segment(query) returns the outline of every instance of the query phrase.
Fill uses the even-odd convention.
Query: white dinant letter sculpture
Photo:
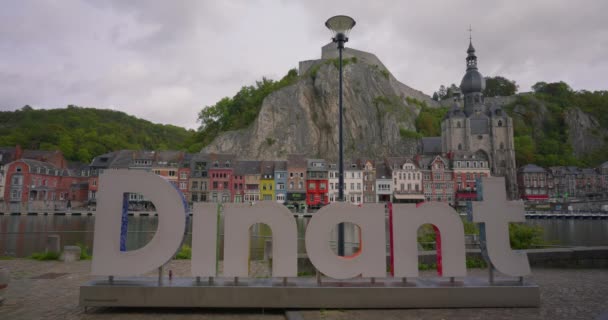
[[[266,224],[272,229],[273,252],[272,277],[297,277],[297,225],[292,213],[283,205],[273,202],[261,201],[252,206],[248,204],[238,204],[232,203],[224,205],[224,266],[223,275],[227,277],[248,277],[249,240],[250,241],[249,229],[253,224],[260,223]]]
[[[483,201],[473,203],[473,218],[474,222],[485,224],[486,244],[489,258],[496,269],[504,274],[512,276],[525,276],[531,273],[527,255],[525,252],[513,251],[510,246],[509,233],[509,222],[521,222],[525,221],[524,203],[520,200],[514,201],[507,201],[504,178],[482,178],[483,194]]]
[[[337,279],[348,279],[361,275],[365,277],[386,277],[386,238],[384,204],[365,204],[361,207],[345,203],[333,203],[322,208],[311,217],[307,228],[305,238],[307,254],[310,260],[318,270],[329,277]],[[350,222],[359,226],[361,231],[361,251],[356,257],[339,257],[330,249],[331,231],[336,225],[343,222]]]
[[[418,262],[417,231],[420,226],[427,223],[432,224],[439,230],[437,243],[441,245],[437,249],[437,258],[442,260],[438,264],[438,272],[440,276],[449,277],[466,277],[466,269],[464,235],[464,228],[460,217],[456,211],[446,204],[435,202],[423,203],[418,209],[415,204],[393,204],[394,264],[394,277],[418,277]]]
[[[193,211],[192,216],[193,220],[192,235],[192,255],[191,268],[192,276],[197,277],[215,277],[217,272],[216,268],[217,238],[218,205],[214,203],[202,203],[198,202],[193,204]]]
[[[153,270],[159,266],[164,264],[172,258],[182,242],[186,225],[186,215],[181,196],[171,183],[159,176],[150,172],[131,170],[107,170],[99,177],[99,190],[97,194],[98,204],[96,214],[92,268],[92,275],[113,276],[134,276]],[[156,233],[148,244],[142,248],[136,250],[120,252],[120,239],[123,193],[141,193],[154,204],[158,215],[158,227]]]

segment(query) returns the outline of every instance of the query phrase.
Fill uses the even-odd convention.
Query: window
[[[289,189],[293,189],[294,188],[294,184],[295,183],[291,182],[289,184]]]
[[[298,184],[298,188],[301,189],[303,189],[303,183],[301,180]]]
[[[187,179],[187,173],[185,172],[181,172],[180,175],[180,179],[185,180],[183,179]]]
[[[294,175],[293,172],[290,172],[290,178],[293,178]]]
[[[191,189],[193,190],[197,190],[198,188],[198,181],[194,181],[193,180]]]
[[[502,127],[503,123],[502,124],[502,120],[498,120],[498,126],[501,127]],[[498,111],[497,112],[498,114]]]
[[[354,183],[350,183],[350,190],[354,190],[355,188],[354,187]]]
[[[311,184],[310,182],[308,188],[311,189],[315,189],[315,185],[312,181]]]
[[[285,186],[284,187],[284,183],[278,183],[277,185],[277,189],[280,190],[284,190]]]
[[[187,183],[185,182],[180,182],[180,189],[187,189]]]
[[[461,124],[459,120],[457,123],[457,128],[461,128]]]
[[[213,183],[213,189],[217,189],[218,187],[218,183],[219,182],[215,181]]]
[[[361,183],[357,183],[357,190],[361,190]]]
[[[462,150],[462,144],[458,144],[458,150]]]
[[[197,193],[193,193],[191,197],[191,201],[194,202],[198,202],[198,195]]]
[[[504,144],[502,141],[500,144],[500,150],[503,150],[504,148]]]
[[[326,184],[324,183],[320,183],[320,188],[321,190],[325,190],[326,188]]]

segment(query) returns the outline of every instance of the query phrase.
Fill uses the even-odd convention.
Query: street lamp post
[[[333,35],[332,41],[337,44],[339,55],[339,189],[338,201],[344,201],[344,177],[343,154],[343,95],[342,90],[343,82],[342,59],[342,52],[344,48],[344,43],[348,41],[348,33],[356,24],[355,20],[350,17],[342,15],[338,15],[328,19],[325,24],[327,28],[331,30]],[[338,227],[338,256],[344,256],[344,223],[340,223]]]

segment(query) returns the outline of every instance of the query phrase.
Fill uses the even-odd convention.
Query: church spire
[[[470,25],[468,30],[470,34],[469,39],[470,41],[469,46],[467,52],[468,55],[466,59],[467,66],[467,70],[475,69],[476,71],[477,67],[477,58],[475,54],[475,50],[472,44],[472,29]]]

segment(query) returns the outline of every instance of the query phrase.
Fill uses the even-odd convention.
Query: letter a
[[[386,277],[386,241],[384,204],[366,204],[360,207],[345,203],[337,202],[324,207],[314,214],[309,222],[306,232],[305,239],[306,248],[309,259],[318,270],[329,277],[336,279],[348,279],[361,275],[365,277]],[[330,249],[331,233],[333,227],[342,222],[350,222],[358,225],[361,230],[361,253],[354,257],[339,257]]]

